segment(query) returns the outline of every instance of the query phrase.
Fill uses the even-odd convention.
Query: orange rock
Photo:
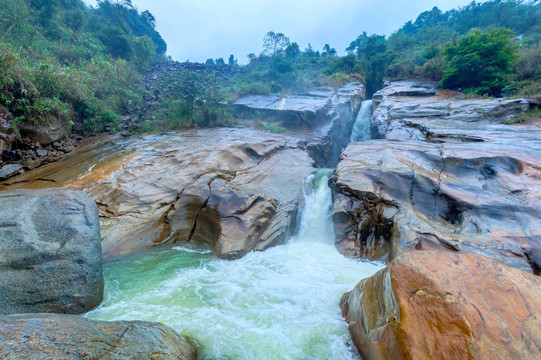
[[[454,253],[434,251],[411,251],[400,256],[377,274],[360,282],[351,292],[345,294],[341,302],[344,317],[349,324],[353,339],[363,358],[368,359],[536,359],[541,357],[541,278],[484,256],[468,253]]]

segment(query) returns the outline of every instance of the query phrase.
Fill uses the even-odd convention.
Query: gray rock
[[[49,189],[45,190],[20,190],[0,192],[0,271],[0,314],[10,314],[35,312],[80,313],[90,310],[101,302],[103,295],[102,259],[98,210],[92,198],[82,192],[63,189]]]
[[[74,315],[30,314],[11,316],[0,316],[0,359],[67,359],[180,359],[184,360],[197,359],[197,350],[191,341],[178,334],[170,328],[158,323],[135,321],[112,322],[94,321]]]
[[[386,126],[383,140],[352,143],[342,152],[342,159],[336,170],[335,195],[333,214],[338,247],[344,254],[378,259],[387,252],[391,259],[406,251],[433,248],[482,254],[526,271],[536,271],[538,260],[535,252],[524,250],[541,248],[541,151],[541,128],[534,125],[510,125],[495,123],[493,119],[479,115],[478,121],[471,121],[475,107],[483,108],[500,119],[523,110],[521,106],[530,106],[522,100],[493,99],[483,100],[438,100],[431,96],[417,97],[382,96],[371,120],[383,119]],[[431,110],[446,108],[450,115],[434,116]]]
[[[42,123],[37,124],[32,122],[23,122],[19,125],[21,134],[29,138],[33,141],[37,141],[42,145],[46,145],[54,143],[59,141],[65,138],[69,134],[69,130],[65,126],[59,119],[51,118],[47,119]]]
[[[41,157],[43,156],[47,156],[48,152],[46,150],[42,149],[38,149],[37,151],[36,149],[36,154]]]
[[[19,173],[19,172],[22,167],[20,164],[7,164],[0,169],[0,179],[5,179],[15,175]]]

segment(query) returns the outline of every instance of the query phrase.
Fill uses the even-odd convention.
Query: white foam
[[[319,173],[307,181],[305,205],[298,236],[287,244],[269,249],[263,252],[251,252],[241,259],[230,261],[211,258],[206,251],[183,247],[121,260],[106,267],[106,299],[102,305],[87,316],[95,319],[116,320],[132,319],[162,322],[199,341],[204,358],[255,359],[351,359],[359,358],[348,334],[347,325],[341,317],[339,301],[344,292],[351,290],[357,282],[382,268],[382,264],[345,258],[336,251],[330,216],[330,191],[326,185],[327,177]],[[141,266],[146,271],[138,271]]]

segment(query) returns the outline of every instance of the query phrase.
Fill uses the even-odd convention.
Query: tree
[[[282,54],[285,50],[290,44],[290,39],[281,33],[274,33],[272,30],[265,35],[263,45],[263,55],[273,56]]]
[[[329,44],[325,44],[324,48],[323,46],[323,51],[321,55],[324,56],[329,56],[331,57],[336,56],[337,52],[335,48],[331,48]]]
[[[225,62],[223,58],[220,58],[216,59],[215,63],[217,66],[221,66],[225,65]]]
[[[291,59],[295,58],[299,56],[301,52],[299,46],[296,42],[292,42],[285,50],[285,55],[286,57]]]
[[[215,61],[211,58],[210,58],[208,59],[207,59],[205,63],[206,65],[210,65],[214,66],[215,65]]]
[[[146,10],[141,13],[141,16],[149,26],[153,29],[157,28],[156,27],[156,20],[154,16],[147,10]]]
[[[448,43],[443,50],[445,61],[444,73],[441,82],[442,87],[455,88],[473,89],[478,93],[498,96],[506,84],[507,76],[518,59],[518,48],[516,43],[511,41],[513,34],[510,29],[495,29],[490,32],[483,33],[475,28],[471,34],[463,37],[454,43]]]
[[[235,59],[233,54],[232,53],[228,59],[228,65],[233,66],[237,66],[238,64],[237,65],[237,60]]]

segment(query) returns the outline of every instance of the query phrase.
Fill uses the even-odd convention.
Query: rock
[[[350,292],[345,294],[340,303],[355,344],[364,359],[537,359],[541,351],[541,331],[539,326],[541,309],[541,278],[483,256],[469,253],[458,254],[434,251],[412,251],[400,256],[385,268],[371,277],[362,281]]]
[[[44,119],[42,123],[37,124],[32,122],[27,121],[19,123],[21,134],[27,137],[32,141],[36,141],[43,145],[47,145],[61,140],[69,135],[69,131],[63,123],[59,119],[52,117]]]
[[[103,283],[99,220],[97,207],[93,200],[86,194],[65,189],[49,189],[47,190],[21,190],[0,192],[0,281],[0,314],[10,314],[36,312],[81,313],[90,310],[101,302],[103,295]]]
[[[252,117],[261,118],[268,122],[276,121],[281,126],[288,128],[308,128],[312,129],[324,126],[331,127],[335,117],[340,117],[344,111],[351,111],[353,120],[342,118],[343,123],[353,122],[361,102],[365,95],[365,90],[363,85],[359,83],[348,83],[335,92],[330,89],[325,89],[321,91],[312,91],[305,95],[289,95],[285,96],[271,95],[252,95],[236,100],[235,105],[240,117]],[[345,124],[344,128],[351,130],[351,126]]]
[[[12,144],[16,138],[15,133],[11,125],[11,117],[8,112],[4,108],[0,107],[0,152],[10,149]]]
[[[19,173],[19,172],[22,168],[22,166],[18,164],[7,164],[0,168],[0,179],[5,179],[13,176]]]
[[[184,360],[197,359],[197,349],[191,341],[178,334],[170,328],[158,323],[135,321],[124,321],[112,322],[94,321],[73,315],[33,314],[0,316],[0,358],[5,359],[125,359],[180,359]]]
[[[29,169],[30,170],[31,170],[40,166],[41,166],[42,162],[38,160],[28,160],[24,162],[24,167]]]
[[[2,161],[11,161],[18,160],[20,157],[17,152],[18,151],[12,150],[4,150],[2,153]]]
[[[493,123],[489,120],[470,122],[466,116],[464,120],[438,119],[423,115],[422,105],[411,109],[406,121],[390,120],[392,130],[386,134],[394,139],[350,144],[342,154],[342,159],[336,170],[333,216],[338,247],[343,253],[353,256],[380,258],[390,251],[391,259],[402,252],[417,249],[443,248],[453,251],[464,251],[482,254],[527,271],[532,271],[531,264],[524,249],[541,247],[541,129],[534,126],[517,126]],[[384,101],[407,101],[398,97]],[[425,101],[432,102],[431,97],[424,97]]]
[[[37,149],[36,152],[37,155],[41,157],[46,156],[47,156],[48,152],[46,150],[42,149]]]
[[[201,241],[211,244],[220,258],[238,258],[253,250],[262,250],[285,241],[295,229],[298,208],[303,199],[302,187],[303,179],[316,170],[309,155],[297,146],[307,139],[304,135],[280,134],[241,128],[216,128],[162,136],[151,136],[123,139],[104,137],[101,144],[94,138],[59,162],[42,167],[13,181],[13,185],[2,188],[62,186],[85,191],[94,198],[100,209],[103,254],[107,258],[137,251],[160,244],[190,241]]]
[[[422,89],[420,83],[402,82],[396,82],[374,94],[374,110],[372,118],[372,132],[376,138],[383,138],[391,140],[403,140],[407,139],[422,140],[428,135],[423,129],[422,125],[427,121],[448,129],[460,129],[461,125],[468,126],[468,122],[493,124],[506,122],[515,118],[521,113],[529,111],[534,105],[534,101],[527,99],[461,99],[457,92],[441,91],[436,91],[433,84],[428,84],[424,86],[432,90],[422,96],[406,96],[410,94],[418,95],[418,90]]]
[[[438,87],[437,83],[422,82],[408,81],[398,81],[389,83],[382,89],[377,92],[373,95],[373,100],[380,100],[386,97],[394,97],[398,96],[402,97],[406,96],[411,97],[418,97],[433,96],[437,95]]]

